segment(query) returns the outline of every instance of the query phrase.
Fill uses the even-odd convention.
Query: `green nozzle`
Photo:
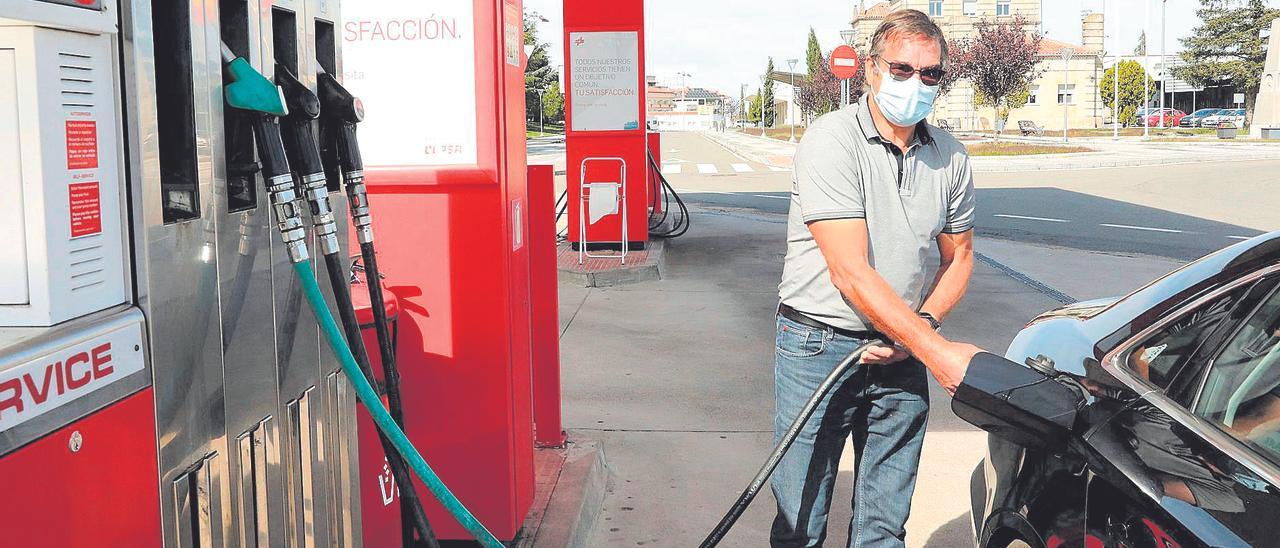
[[[224,87],[224,93],[227,103],[235,108],[282,116],[289,114],[283,96],[279,88],[270,80],[257,71],[242,56],[227,60],[229,51],[224,46],[224,62],[232,82]]]

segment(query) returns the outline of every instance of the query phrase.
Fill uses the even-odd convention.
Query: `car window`
[[[1280,291],[1275,291],[1252,312],[1248,320],[1233,333],[1221,352],[1212,362],[1202,390],[1193,407],[1195,413],[1221,427],[1224,431],[1257,450],[1271,460],[1280,463]]]
[[[1228,316],[1235,305],[1247,291],[1248,287],[1244,286],[1222,295],[1185,314],[1161,328],[1128,351],[1123,362],[1126,367],[1139,377],[1162,389],[1167,388],[1170,382],[1224,318]]]

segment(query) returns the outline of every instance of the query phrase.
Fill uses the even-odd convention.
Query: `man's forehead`
[[[917,59],[923,57],[930,59],[936,64],[941,62],[941,50],[937,42],[928,36],[903,34],[896,33],[886,37],[881,57],[892,58],[896,56],[909,56]]]

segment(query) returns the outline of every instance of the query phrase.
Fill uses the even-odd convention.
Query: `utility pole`
[[[1119,80],[1118,76],[1120,64],[1122,58],[1120,52],[1120,39],[1118,17],[1120,9],[1117,1],[1116,11],[1115,26],[1113,37],[1113,47],[1115,52],[1115,56],[1113,66],[1113,106],[1112,110],[1113,124],[1113,140],[1118,140],[1119,136],[1120,117],[1120,110],[1118,102]],[[1104,26],[1108,24],[1104,17]],[[1104,16],[1106,12],[1104,5]]]
[[[791,98],[788,104],[788,110],[787,117],[790,118],[790,114],[795,107],[797,92],[795,85],[795,77],[794,66],[798,63],[798,59],[788,59],[787,61],[791,75],[791,91],[790,89]],[[789,120],[791,129],[791,135],[789,141],[793,143],[797,142],[795,135],[795,120]]]
[[[745,90],[748,84],[743,83],[740,87],[739,120],[740,129],[745,129],[745,123],[747,116],[747,107],[745,101]]]
[[[1149,90],[1149,85],[1150,79],[1148,73],[1150,65],[1149,48],[1146,38],[1150,36],[1150,0],[1143,0],[1144,4],[1144,46],[1143,56],[1144,60],[1143,75],[1144,90],[1143,99],[1143,119],[1144,129],[1143,133],[1144,139],[1149,137],[1149,114],[1148,107],[1150,103]]]
[[[1162,19],[1161,26],[1161,68],[1160,73],[1161,77],[1160,84],[1160,127],[1165,129],[1165,119],[1166,115],[1165,106],[1165,98],[1167,74],[1166,39],[1166,16],[1167,0],[1161,0],[1162,5],[1161,10],[1161,15]]]
[[[1069,63],[1074,53],[1073,49],[1069,47],[1065,47],[1060,50],[1063,66],[1063,118],[1064,122],[1063,127],[1063,139],[1064,143],[1069,142],[1068,137],[1068,125],[1069,103],[1066,99],[1068,96],[1074,98],[1074,93],[1068,94],[1071,90],[1069,86]]]

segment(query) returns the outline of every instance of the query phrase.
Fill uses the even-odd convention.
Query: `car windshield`
[[[1213,109],[1202,109],[1198,110],[1193,113],[1194,116],[1205,116],[1219,112],[1219,109]]]

